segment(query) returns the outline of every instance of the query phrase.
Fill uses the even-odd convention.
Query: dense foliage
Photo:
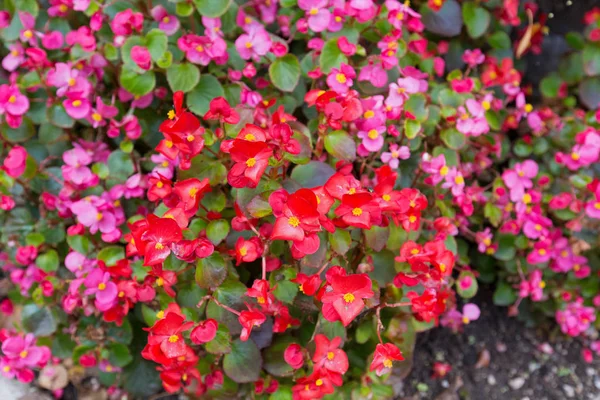
[[[183,391],[195,396],[287,399],[344,398],[394,398],[393,382],[409,372],[417,333],[441,324],[456,332],[481,315],[478,306],[469,302],[481,283],[494,283],[494,301],[530,323],[554,318],[566,335],[579,336],[589,347],[585,358],[600,350],[595,327],[600,298],[598,238],[600,182],[597,178],[600,145],[600,9],[586,13],[584,32],[567,34],[568,51],[559,68],[535,87],[523,84],[524,56],[541,53],[546,18],[532,2],[431,0],[413,5],[392,0],[318,0],[194,1],[0,0],[0,36],[4,44],[0,82],[1,153],[0,188],[0,265],[6,277],[0,309],[11,322],[1,331],[0,373],[50,389],[58,398],[69,383],[95,375],[113,398]]]

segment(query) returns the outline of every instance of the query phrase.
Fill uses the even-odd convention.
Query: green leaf
[[[108,246],[99,251],[97,255],[97,259],[103,261],[107,266],[111,266],[116,265],[117,261],[125,258],[124,248],[117,246]]]
[[[292,170],[291,179],[302,187],[305,188],[312,188],[324,185],[327,180],[335,173],[335,170],[329,165],[319,161],[312,161],[304,165],[298,165]]]
[[[460,150],[465,146],[466,142],[466,136],[454,128],[448,128],[450,129],[443,130],[440,135],[441,140],[450,148],[456,150]]]
[[[485,9],[476,5],[475,3],[467,2],[468,3],[463,3],[462,12],[463,17],[469,36],[473,38],[477,38],[483,35],[487,30],[490,24],[491,17],[489,12]]]
[[[430,9],[427,5],[427,3],[423,3],[420,9],[423,22],[428,31],[444,37],[449,37],[458,36],[461,31],[463,23],[460,5],[454,0],[446,0],[440,10],[436,12]]]
[[[560,87],[563,82],[559,75],[555,73],[551,73],[540,81],[540,89],[544,97],[550,98],[554,98],[558,97]]]
[[[53,339],[51,348],[53,356],[65,359],[73,357],[73,352],[77,344],[70,338],[70,335],[64,334],[57,334]]]
[[[207,238],[212,242],[215,246],[222,242],[229,233],[230,228],[229,224],[226,220],[220,219],[222,220],[212,220],[208,225],[206,229]]]
[[[212,354],[225,354],[231,352],[231,337],[229,331],[225,325],[219,323],[215,338],[209,342],[205,344],[206,351]]]
[[[113,343],[109,345],[108,344],[107,348],[109,352],[109,362],[113,365],[119,367],[123,367],[129,364],[133,359],[129,349],[126,345],[119,343]]]
[[[350,248],[351,242],[351,237],[350,232],[340,228],[336,228],[335,233],[328,233],[330,246],[336,253],[341,255],[345,255]]]
[[[162,57],[167,50],[168,46],[168,36],[161,30],[156,28],[149,31],[146,35],[144,39],[144,44],[147,48],[151,55],[152,60],[156,62]]]
[[[376,252],[380,251],[386,246],[388,239],[390,235],[390,231],[389,226],[385,227],[376,226],[372,226],[370,230],[364,230],[363,232],[365,236],[365,242],[366,246]]]
[[[198,155],[192,159],[191,165],[190,169],[180,171],[179,174],[181,180],[194,177],[202,180],[208,177],[211,187],[226,182],[227,170],[223,164],[219,160],[209,159],[203,155]]]
[[[478,284],[477,279],[472,272],[468,271],[462,271],[459,275],[456,284],[456,291],[462,298],[467,299],[474,297],[478,290]],[[464,281],[465,288],[460,283]],[[469,281],[471,285],[466,285]]]
[[[512,235],[499,235],[498,240],[498,248],[494,254],[494,258],[504,261],[509,261],[515,258],[516,253],[515,242],[515,237]]]
[[[143,96],[151,92],[154,88],[156,84],[156,79],[153,71],[148,71],[140,75],[128,68],[122,68],[119,78],[120,83],[123,88],[135,96]]]
[[[56,319],[50,309],[46,307],[40,308],[34,304],[29,304],[24,306],[21,315],[22,324],[25,330],[32,333],[36,336],[50,336],[56,331],[57,327]]]
[[[353,161],[356,157],[356,144],[353,138],[346,132],[342,130],[336,130],[326,135],[324,141],[325,148],[329,154],[340,160]]]
[[[25,239],[27,245],[32,245],[36,247],[42,245],[45,241],[44,235],[38,232],[34,232],[27,234],[27,235]]]
[[[200,71],[196,65],[185,62],[180,64],[175,64],[166,70],[166,74],[169,85],[173,91],[178,91],[189,92],[200,82]]]
[[[296,56],[289,53],[277,59],[269,66],[269,76],[274,86],[285,92],[290,92],[294,90],[298,83],[301,71],[300,64]]]
[[[583,48],[583,66],[585,73],[589,76],[593,76],[600,75],[600,46],[595,44],[589,43]]]
[[[218,287],[223,283],[227,276],[227,265],[223,257],[217,251],[206,258],[198,260],[196,267],[196,271],[195,278],[197,283],[200,287],[208,289],[212,288],[213,289]]]
[[[231,352],[225,355],[223,359],[223,369],[226,375],[235,382],[240,383],[246,383],[253,382],[259,379],[262,366],[262,357],[255,343],[252,340],[242,341],[238,339],[232,342],[232,347]]]
[[[287,336],[277,336],[272,344],[263,351],[264,361],[264,369],[270,374],[274,376],[281,377],[291,376],[294,371],[290,365],[286,363],[283,356],[285,351],[289,345],[295,342],[294,338]]]
[[[184,2],[180,2],[176,4],[176,13],[178,16],[187,17],[191,15],[194,10],[194,6],[190,3]]]
[[[487,38],[487,40],[491,47],[495,49],[511,49],[511,41],[507,33],[500,31],[496,31]]]
[[[421,130],[422,127],[420,122],[415,120],[409,119],[405,119],[404,126],[405,130],[405,134],[408,139],[414,139],[418,134]]]
[[[319,64],[322,72],[326,74],[329,73],[332,68],[339,68],[342,63],[347,63],[347,57],[343,54],[339,48],[337,38],[334,38],[327,41],[323,46],[319,60]]]
[[[424,95],[420,93],[410,95],[409,99],[404,103],[404,109],[409,112],[415,117],[417,121],[424,122],[427,120],[429,112],[426,106],[427,101]]]
[[[276,392],[272,393],[269,397],[269,400],[292,400],[293,398],[293,393],[291,387],[287,386],[284,386],[280,384]],[[293,1],[295,5],[296,0],[281,0],[282,5],[282,7],[284,2],[289,2]]]
[[[501,209],[490,202],[487,202],[484,208],[484,215],[490,222],[494,227],[498,227],[501,221],[502,217],[502,213]]]
[[[200,77],[198,85],[187,95],[187,102],[188,108],[193,112],[199,115],[204,115],[209,109],[209,103],[214,98],[224,96],[224,91],[222,86],[216,77],[212,75],[205,74]]]
[[[0,132],[3,138],[12,143],[24,142],[32,138],[35,134],[35,128],[33,124],[29,119],[25,117],[21,124],[18,128],[11,128],[4,122],[1,127]]]
[[[74,120],[66,112],[62,104],[58,104],[50,107],[47,111],[47,116],[49,121],[54,125],[61,128],[70,128],[74,126]]]
[[[214,18],[219,17],[226,13],[227,10],[231,4],[233,0],[222,0],[218,1],[212,0],[194,0],[194,3],[200,15],[207,17]]]
[[[173,60],[173,55],[170,51],[166,51],[161,58],[159,58],[156,62],[159,67],[165,69],[169,68],[172,64]],[[183,3],[178,3],[181,4]]]
[[[589,109],[596,109],[600,104],[600,78],[595,78],[587,79],[581,82],[578,88],[579,98],[582,103]]]
[[[110,154],[107,162],[110,173],[109,179],[116,181],[119,183],[124,182],[133,174],[134,170],[134,165],[130,155],[126,153],[121,150],[115,150]]]
[[[495,305],[502,306],[508,306],[512,304],[517,300],[517,296],[514,289],[508,283],[503,281],[499,281],[493,296],[493,301]]]
[[[121,48],[121,57],[123,61],[123,65],[127,68],[132,70],[139,74],[143,74],[144,70],[137,65],[133,60],[131,56],[131,51],[134,46],[144,46],[144,40],[139,36],[131,36],[126,39]]]
[[[59,258],[57,252],[52,249],[45,253],[38,256],[36,260],[36,265],[41,269],[46,272],[53,272],[57,270],[59,265]]]

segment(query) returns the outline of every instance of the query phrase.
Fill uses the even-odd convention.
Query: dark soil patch
[[[466,326],[463,333],[455,334],[444,328],[437,328],[419,335],[416,344],[413,369],[404,382],[402,399],[469,400],[531,400],[600,399],[600,360],[586,365],[581,356],[581,344],[576,340],[527,327],[520,321],[507,315],[507,309],[493,305],[490,291],[481,290],[473,302],[479,305],[482,311],[480,319]],[[443,378],[432,378],[432,365],[437,361],[452,364],[452,371]],[[483,350],[489,351],[490,361],[487,367],[475,368]],[[538,349],[542,343],[548,343],[553,349],[553,354],[547,354]]]

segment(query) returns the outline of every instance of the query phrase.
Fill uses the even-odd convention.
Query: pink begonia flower
[[[11,368],[13,368],[17,370],[25,368],[37,368],[46,364],[50,357],[50,350],[45,346],[35,346],[36,339],[34,335],[30,333],[23,337],[21,336],[13,336],[6,339],[2,344],[2,351],[5,356],[4,362]],[[5,367],[2,370],[8,372]]]
[[[40,34],[34,30],[35,26],[35,17],[29,13],[23,11],[19,11],[18,16],[23,27],[19,34],[21,42],[27,43],[31,46],[36,47],[37,45],[37,39]]]
[[[25,246],[21,246],[17,248],[15,256],[15,260],[20,264],[26,266],[32,263],[36,258],[38,254],[37,247],[32,245],[27,245]]]
[[[74,31],[70,31],[66,36],[66,43],[70,46],[77,44],[86,52],[94,52],[96,49],[96,39],[90,27],[84,25]]]
[[[75,251],[71,251],[65,258],[64,262],[67,269],[68,269],[78,278],[82,277],[93,269],[96,263],[92,260],[87,259],[84,255]]]
[[[368,131],[359,131],[357,136],[362,139],[362,145],[367,151],[371,152],[375,152],[379,151],[382,147],[384,143],[384,138],[383,134],[386,130],[386,126],[381,126],[379,127],[373,128]]]
[[[245,86],[241,89],[240,100],[242,104],[246,104],[251,107],[256,107],[262,100],[262,96],[259,92],[250,90],[250,89]]]
[[[163,31],[168,36],[175,34],[179,30],[180,26],[180,22],[178,17],[173,15],[168,14],[167,10],[161,5],[158,5],[152,8],[151,13],[152,18],[159,23],[159,29]]]
[[[389,92],[388,96],[385,101],[385,104],[391,107],[402,107],[404,103],[409,97],[410,94],[418,93],[420,90],[420,83],[417,79],[410,77],[404,78],[399,78],[397,83],[391,83],[389,86]]]
[[[550,219],[543,216],[539,214],[532,214],[529,219],[526,220],[523,226],[523,232],[525,236],[531,239],[537,239],[548,236],[549,232],[548,228],[552,227],[552,222]]]
[[[445,178],[449,171],[449,167],[446,165],[445,154],[440,154],[439,156],[433,157],[427,153],[422,154],[421,166],[422,170],[431,175],[425,179],[425,183],[432,185],[436,185],[441,182]]]
[[[474,81],[470,78],[465,78],[463,79],[454,79],[450,82],[451,86],[451,89],[458,93],[469,93],[473,90],[474,86]]]
[[[2,11],[0,11],[0,29],[3,29],[9,26],[11,22],[11,17],[9,12],[4,10]]]
[[[185,52],[187,60],[193,63],[203,65],[208,65],[213,59],[217,63],[227,59],[227,44],[223,39],[217,36],[210,37],[206,36],[200,36],[192,34],[188,34],[179,38],[177,42],[179,49]]]
[[[203,16],[201,19],[202,23],[205,28],[205,34],[211,38],[218,37],[223,37],[223,33],[221,29],[222,23],[220,18],[211,18]]]
[[[373,63],[366,66],[362,68],[359,74],[358,79],[360,81],[366,81],[370,82],[374,86],[380,88],[385,86],[388,81],[388,77],[386,71],[382,68],[381,64],[377,64]]]
[[[306,12],[308,27],[314,32],[321,32],[327,29],[330,22],[331,14],[327,8],[329,0],[298,0],[298,7]]]
[[[336,32],[340,31],[343,27],[346,15],[343,9],[339,8],[334,8],[331,16],[329,22],[327,29],[330,32]]]
[[[25,60],[24,51],[23,46],[17,42],[10,45],[9,48],[10,51],[8,55],[6,55],[2,61],[2,67],[7,71],[11,72],[17,69]]]
[[[96,32],[100,30],[102,26],[104,19],[104,14],[100,11],[96,11],[92,16],[90,20],[90,24],[89,25],[92,31]]]
[[[87,289],[83,292],[86,296],[95,295],[96,304],[108,305],[110,306],[116,300],[118,293],[118,289],[116,284],[110,280],[110,274],[96,267],[85,279],[84,284]]]
[[[144,190],[146,186],[146,182],[142,174],[138,173],[131,176],[126,180],[125,185],[124,196],[126,199],[143,197],[144,193]]]
[[[91,102],[87,98],[81,97],[79,93],[67,94],[67,99],[63,101],[63,105],[67,114],[72,118],[77,119],[82,119],[88,117],[91,111]]]
[[[257,4],[261,20],[266,24],[264,25],[270,24],[274,22],[277,16],[278,6],[278,1],[264,1]]]
[[[27,151],[23,147],[19,146],[15,146],[11,148],[3,162],[3,168],[10,177],[17,178],[23,174],[26,168]]]
[[[98,142],[86,141],[81,139],[73,144],[74,148],[82,149],[87,152],[90,157],[92,158],[92,162],[99,162],[103,163],[107,162],[109,156],[111,152],[107,144],[103,142]]]
[[[151,157],[151,161],[156,164],[156,165],[152,171],[152,176],[156,176],[159,174],[168,179],[172,179],[175,166],[177,164],[176,160],[170,160],[161,154],[152,154]]]
[[[440,57],[435,57],[433,60],[433,68],[435,73],[438,77],[442,77],[444,75],[445,69],[446,64],[444,59]]]
[[[21,125],[22,117],[29,109],[29,101],[27,97],[19,92],[17,85],[5,85],[0,85],[0,115],[5,115],[5,122],[12,128],[17,128]]]
[[[114,106],[104,104],[100,96],[96,97],[96,98],[96,107],[92,109],[92,113],[88,116],[88,120],[91,124],[93,128],[106,125],[105,119],[111,120],[118,115],[118,109]]]
[[[51,31],[43,35],[42,40],[42,44],[46,49],[53,50],[60,49],[63,45],[64,40],[63,35],[60,31]]]
[[[340,94],[344,94],[348,92],[349,88],[353,86],[353,80],[356,76],[356,72],[350,65],[342,63],[339,69],[337,68],[332,68],[328,76],[326,81],[329,87],[336,92]]]
[[[393,169],[397,169],[399,165],[399,159],[405,160],[410,158],[410,149],[406,146],[400,146],[394,143],[390,145],[388,152],[383,152],[381,156],[381,161],[386,164],[387,164]]]
[[[534,270],[530,275],[528,280],[524,280],[520,282],[519,289],[519,297],[523,298],[530,297],[534,302],[541,301],[543,297],[543,290],[547,284],[542,280],[542,270]]]
[[[131,59],[135,62],[137,66],[144,70],[148,70],[151,68],[152,62],[151,56],[149,50],[145,47],[136,45],[131,48]]]
[[[493,246],[492,242],[493,238],[493,235],[490,228],[486,228],[484,231],[476,232],[475,239],[478,245],[478,251],[481,253],[485,253]]]
[[[129,8],[125,10],[117,13],[112,20],[110,24],[112,30],[115,35],[120,36],[128,36],[136,32],[141,32],[143,25],[144,18],[142,13],[136,12]]]
[[[503,172],[502,177],[504,183],[510,190],[510,197],[513,202],[521,201],[525,193],[525,189],[530,189],[533,185],[532,179],[537,176],[539,169],[538,164],[532,160],[525,160],[524,162],[515,164],[514,169],[508,169]]]
[[[70,209],[76,215],[78,222],[89,228],[91,234],[93,234],[99,231],[104,234],[110,233],[116,230],[116,217],[111,211],[106,209],[106,202],[101,200],[95,202],[85,198],[71,204]],[[102,209],[98,208],[102,206]]]
[[[586,203],[585,210],[586,215],[592,218],[596,219],[600,219],[600,184],[596,186],[596,190],[594,192],[594,199]]]
[[[596,162],[600,157],[600,135],[593,129],[588,129],[576,135],[576,144],[572,149],[570,154],[563,154],[562,152],[558,152],[555,156],[556,161],[560,164],[564,164],[568,168],[573,171],[590,165]]]
[[[47,83],[52,86],[58,88],[57,93],[58,96],[64,96],[68,93],[76,93],[85,98],[91,91],[91,85],[86,77],[82,75],[81,71],[76,68],[72,68],[70,64],[64,63],[56,63],[55,68],[54,69],[50,69],[47,75]]]
[[[245,60],[253,59],[255,61],[259,61],[261,56],[266,55],[271,47],[272,43],[271,39],[267,31],[262,26],[259,28],[253,29],[248,32],[241,35],[235,40],[235,46],[241,58]]]
[[[469,98],[466,102],[466,111],[464,107],[459,107],[459,115],[457,119],[457,130],[462,133],[468,136],[472,136],[476,137],[489,132],[489,125],[485,117],[485,110],[478,101]]]
[[[552,245],[554,244],[549,240],[535,242],[533,250],[527,255],[527,262],[533,265],[538,264],[546,263],[550,260],[553,254]]]
[[[453,196],[458,196],[462,194],[465,186],[464,178],[462,174],[456,167],[449,168],[449,170],[441,187],[446,189],[450,188]]]
[[[470,68],[474,68],[478,65],[482,64],[485,60],[485,56],[479,48],[473,50],[467,49],[463,54],[462,59]]]
[[[0,209],[5,210],[3,211],[8,211],[12,210],[15,206],[16,203],[12,197],[4,195],[0,195]]]
[[[98,183],[98,178],[87,165],[91,164],[92,160],[89,154],[82,149],[74,148],[63,153],[63,160],[66,164],[62,166],[62,171],[64,179],[69,182],[72,183],[78,187],[88,187]]]
[[[480,310],[478,306],[474,304],[470,303],[468,303],[463,306],[462,321],[464,324],[468,324],[469,322],[477,320],[480,316]]]
[[[73,10],[85,12],[89,7],[91,2],[91,0],[73,0]]]
[[[586,331],[596,319],[595,309],[592,307],[587,307],[583,305],[583,298],[579,298],[575,301],[568,304],[564,310],[557,310],[555,316],[556,320],[560,324],[562,332],[571,336],[575,337]]]
[[[143,96],[137,98],[132,94],[120,87],[117,93],[119,101],[123,102],[127,102],[133,100],[131,106],[138,109],[142,109],[146,108],[151,105],[154,98],[153,91]]]

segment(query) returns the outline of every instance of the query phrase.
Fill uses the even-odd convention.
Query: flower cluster
[[[387,381],[416,350],[414,332],[441,325],[458,333],[482,314],[474,299],[480,282],[494,284],[494,301],[522,319],[540,313],[553,317],[565,334],[583,338],[589,359],[597,352],[598,268],[600,117],[598,98],[600,10],[586,12],[584,33],[569,33],[565,62],[533,88],[524,72],[528,53],[541,53],[546,18],[534,3],[431,0],[416,7],[397,0],[295,0],[239,2],[114,2],[52,0],[12,2],[0,15],[1,62],[0,87],[0,224],[1,312],[19,319],[19,333],[2,331],[2,373],[30,383],[35,377],[58,397],[69,382],[71,368],[97,375],[112,396],[150,397],[161,391],[219,398],[236,396],[314,399],[337,393],[347,397],[394,398],[400,396]],[[451,367],[439,363],[434,376],[443,377]]]

